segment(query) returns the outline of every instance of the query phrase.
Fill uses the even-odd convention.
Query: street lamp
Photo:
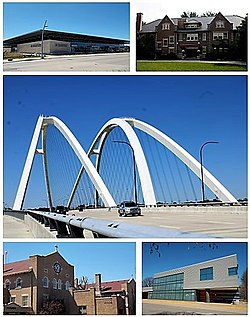
[[[119,143],[128,145],[132,151],[133,158],[133,162],[134,176],[134,192],[135,202],[137,206],[137,187],[136,172],[136,168],[135,157],[134,150],[130,143],[129,143],[125,141],[121,141],[115,140],[112,142],[117,143]]]
[[[200,148],[200,158],[201,170],[201,174],[202,190],[202,199],[203,203],[205,199],[205,192],[204,183],[203,166],[202,152],[205,145],[206,146],[208,144],[217,144],[220,142],[214,141],[208,141],[204,143],[203,143]]]
[[[44,59],[44,31],[47,26],[48,28],[47,21],[48,20],[45,20],[42,31],[41,40],[41,59]]]

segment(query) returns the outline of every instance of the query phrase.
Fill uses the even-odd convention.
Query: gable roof
[[[24,260],[10,263],[4,264],[3,273],[4,276],[16,274],[25,273],[31,271],[32,267],[31,268],[31,263],[30,259],[26,259],[28,260]]]
[[[191,22],[195,19],[197,22],[201,23],[201,28],[200,26],[199,31],[203,31],[207,30],[207,25],[211,23],[215,17],[216,16],[211,16],[213,17],[195,17],[187,18],[186,17],[185,22]],[[142,33],[146,33],[155,32],[155,27],[158,26],[162,19],[159,19],[152,22],[145,24],[142,25]],[[244,18],[241,17],[237,15],[227,15],[229,16],[224,16],[229,22],[233,24],[233,29],[235,29],[240,25]],[[182,18],[173,18],[171,19],[175,25],[178,25],[178,21]]]

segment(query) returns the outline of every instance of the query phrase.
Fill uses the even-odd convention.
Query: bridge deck
[[[3,234],[4,238],[34,238],[27,224],[23,221],[13,217],[6,215],[4,215],[3,220],[3,229],[4,227]]]

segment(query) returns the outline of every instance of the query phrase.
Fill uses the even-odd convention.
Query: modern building
[[[238,280],[238,270],[237,257],[235,254],[191,265],[155,274],[154,276],[153,291],[148,292],[148,298],[155,299],[179,300],[188,301],[213,302],[219,302],[232,303],[238,296],[239,283]]]
[[[74,266],[68,263],[61,255],[57,249],[52,253],[44,256],[37,255],[31,256],[26,260],[4,264],[3,276],[4,288],[3,292],[4,314],[39,314],[47,304],[56,301],[63,305],[66,314],[77,314],[100,315],[135,314],[135,282],[133,278],[128,280],[105,282],[101,282],[101,274],[96,274],[94,284],[84,285],[79,285],[78,280],[74,278]]]
[[[102,37],[80,34],[69,33],[49,30],[39,30],[25,34],[4,40],[3,44],[4,48],[4,51],[31,54],[41,54],[42,48],[42,42],[43,44],[43,52],[46,54],[55,54],[53,55],[68,54],[95,53],[102,52],[118,52],[129,51],[129,41],[120,39]]]
[[[163,19],[159,19],[148,23],[143,23],[143,13],[137,13],[137,38],[145,36],[151,37],[155,44],[155,54],[159,57],[175,56],[182,59],[187,58],[199,58],[218,57],[227,54],[230,47],[236,40],[238,33],[237,29],[245,18],[235,15],[225,16],[221,13],[219,13],[214,16],[205,17],[181,18],[171,18],[166,15]]]

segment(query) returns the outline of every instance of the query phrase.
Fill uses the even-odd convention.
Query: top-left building
[[[43,46],[43,53],[46,54],[58,55],[63,54],[72,54],[110,52],[125,52],[129,51],[129,41],[121,39],[103,37],[88,35],[48,30],[39,30],[28,33],[8,39],[3,41],[4,52],[13,52],[29,54],[40,54]]]

